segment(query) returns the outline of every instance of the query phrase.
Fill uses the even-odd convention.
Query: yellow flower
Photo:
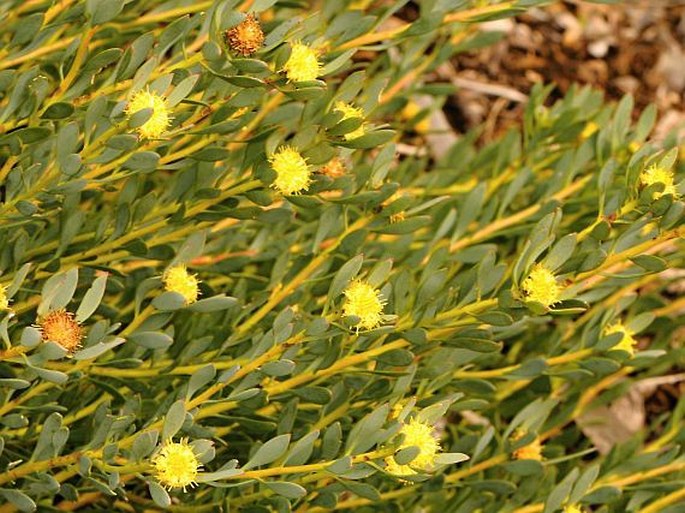
[[[38,321],[38,327],[42,334],[42,339],[46,342],[51,341],[56,343],[66,350],[71,354],[80,347],[83,336],[82,330],[80,325],[73,317],[73,313],[61,309],[50,312]]]
[[[417,474],[416,469],[424,471],[431,471],[435,465],[436,458],[440,450],[440,446],[438,441],[434,435],[434,427],[415,418],[402,425],[399,434],[404,436],[398,450],[405,449],[411,447],[416,447],[420,450],[418,454],[408,465],[401,465],[396,462],[393,456],[390,456],[385,459],[386,465],[386,471],[397,476],[405,476]]]
[[[541,446],[540,441],[536,439],[530,444],[526,446],[520,448],[514,451],[514,457],[519,460],[525,459],[529,459],[538,461],[542,461]]]
[[[310,46],[297,42],[292,45],[290,57],[283,68],[289,81],[294,82],[303,82],[316,80],[321,71],[321,67],[316,52]]]
[[[564,507],[563,513],[583,513],[583,509],[576,505],[568,505]]]
[[[539,264],[535,264],[529,275],[524,281],[522,286],[526,299],[540,303],[546,307],[548,307],[559,301],[561,289],[554,274],[550,270]]]
[[[272,186],[283,194],[289,195],[296,194],[307,190],[311,180],[311,171],[305,159],[295,148],[288,146],[280,146],[276,152],[269,156],[269,161],[273,170],[278,174]]]
[[[656,164],[653,164],[641,172],[640,181],[643,186],[647,187],[654,184],[663,184],[664,188],[662,192],[655,192],[653,196],[654,199],[658,199],[663,195],[672,195],[676,198],[678,195],[674,183],[674,174],[672,170],[660,167]]]
[[[399,114],[401,119],[407,122],[413,121],[416,116],[422,111],[422,107],[414,101],[410,100]],[[430,129],[430,120],[428,116],[424,116],[422,119],[415,123],[414,130],[419,134],[426,134]]]
[[[367,283],[357,280],[348,286],[344,293],[346,299],[343,305],[343,310],[345,317],[354,316],[360,319],[357,325],[357,329],[361,328],[366,329],[373,329],[381,324],[383,309],[386,302],[380,292]]]
[[[152,109],[152,113],[150,117],[147,121],[137,128],[140,135],[145,138],[150,139],[159,138],[169,127],[171,119],[165,100],[162,96],[148,90],[141,90],[134,94],[127,106],[126,111],[129,117],[142,110],[148,108]]]
[[[436,458],[440,450],[440,445],[434,434],[434,427],[414,418],[407,423],[403,425],[399,433],[405,436],[399,448],[401,449],[414,446],[419,448],[419,453],[411,463],[411,466],[424,470],[430,470],[434,467]]]
[[[587,139],[599,129],[599,127],[595,122],[591,121],[589,121],[584,128],[580,135],[580,139],[583,140]]]
[[[354,118],[364,118],[364,113],[362,109],[341,101],[336,102],[334,110],[343,113],[343,120]],[[354,130],[345,134],[344,137],[346,140],[350,140],[358,138],[362,136],[366,133],[365,125],[363,122],[360,126]]]
[[[396,462],[393,456],[389,456],[384,459],[386,464],[385,471],[395,476],[401,477],[415,475],[419,473],[409,465],[401,465]]]
[[[227,43],[232,50],[244,56],[248,56],[254,53],[262,47],[265,38],[260,23],[254,14],[248,14],[243,21],[236,26],[228,30],[225,35]]]
[[[0,310],[5,310],[9,309],[9,303],[10,301],[6,294],[7,287],[0,285]]]
[[[199,293],[198,281],[195,275],[189,274],[184,264],[180,264],[167,269],[162,278],[164,284],[167,291],[175,292],[181,294],[184,298],[187,304],[191,304],[197,301]]]
[[[613,350],[623,350],[632,355],[636,352],[634,348],[637,342],[633,337],[634,333],[623,325],[620,321],[616,323],[607,327],[604,332],[605,335],[610,335],[616,333],[622,333],[623,335],[618,344],[612,347]]]
[[[170,441],[164,444],[159,451],[152,459],[152,463],[156,477],[162,486],[170,490],[174,488],[181,488],[185,491],[188,486],[192,487],[196,485],[195,479],[198,475],[198,471],[201,465],[187,439],[185,438],[176,443]]]

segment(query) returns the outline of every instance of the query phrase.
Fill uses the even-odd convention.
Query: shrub
[[[682,402],[604,455],[574,421],[625,393],[632,383],[682,367],[682,300],[675,270],[683,264],[683,206],[676,140],[649,142],[656,111],[650,107],[633,123],[631,98],[607,105],[598,91],[575,87],[561,101],[549,101],[552,86],[534,88],[521,127],[480,148],[476,131],[460,138],[441,156],[430,150],[425,121],[454,89],[433,72],[455,54],[491,43],[475,22],[513,15],[539,2],[422,1],[419,19],[399,25],[387,22],[405,2],[293,2],[223,0],[190,2],[103,0],[44,2],[5,2],[0,80],[0,174],[3,184],[0,385],[0,510],[321,512],[330,510],[483,512],[682,511]],[[416,106],[420,96],[432,98],[427,107]]]

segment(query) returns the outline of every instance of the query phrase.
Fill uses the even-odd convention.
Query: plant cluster
[[[145,0],[9,0],[0,5],[0,240],[0,511],[220,511],[317,513],[334,510],[553,513],[607,512],[674,513],[684,504],[683,400],[606,454],[600,454],[575,420],[623,395],[638,380],[677,372],[683,365],[683,178],[679,140],[649,141],[657,112],[650,107],[633,120],[632,98],[608,105],[598,91],[578,87],[552,102],[553,85],[534,88],[522,124],[481,148],[477,131],[464,135],[442,154],[432,151],[429,118],[455,89],[435,72],[456,54],[493,43],[496,33],[479,31],[479,22],[516,15],[543,1],[421,0],[418,19],[402,22],[398,14],[407,1]]]

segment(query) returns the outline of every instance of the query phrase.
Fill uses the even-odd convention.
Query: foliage
[[[7,1],[1,4],[0,125],[2,319],[0,323],[0,512],[21,510],[317,512],[357,508],[366,511],[537,512],[582,511],[654,513],[682,508],[685,458],[681,450],[683,405],[654,419],[628,442],[601,456],[573,421],[580,415],[623,394],[631,382],[683,368],[683,299],[675,282],[683,262],[683,184],[676,140],[648,141],[656,113],[649,108],[633,123],[631,97],[609,106],[595,90],[576,88],[558,102],[549,101],[550,86],[532,92],[522,127],[479,149],[473,132],[460,139],[440,159],[425,151],[407,151],[407,142],[426,140],[424,120],[453,92],[452,84],[436,82],[434,71],[453,55],[492,42],[477,31],[477,22],[510,16],[542,2],[517,0],[502,3],[459,0],[423,0],[419,19],[399,26],[387,22],[406,2],[200,1],[107,0]],[[416,108],[419,95],[432,97],[431,107]]]

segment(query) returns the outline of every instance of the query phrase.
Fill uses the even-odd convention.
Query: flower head
[[[528,276],[523,282],[522,286],[526,299],[540,303],[546,307],[548,307],[559,301],[561,289],[554,274],[550,270],[537,263],[533,268]]]
[[[323,166],[321,167],[320,172],[325,175],[333,179],[338,178],[345,175],[346,171],[345,165],[340,157],[334,157],[328,162]]]
[[[341,101],[336,102],[334,110],[342,113],[343,117],[342,120],[357,118],[364,118],[364,113],[362,109]],[[350,140],[358,138],[362,136],[366,133],[365,125],[363,122],[360,126],[354,130],[345,134],[344,137],[346,140]]]
[[[653,164],[641,172],[640,181],[643,186],[647,187],[654,184],[662,184],[664,187],[662,192],[655,192],[652,198],[657,199],[664,195],[678,196],[674,183],[674,174],[672,170],[663,168],[655,164]]]
[[[67,311],[63,309],[52,311],[38,321],[38,326],[42,334],[42,339],[46,342],[51,341],[56,343],[71,354],[80,347],[83,336],[81,325],[73,318],[73,313]]]
[[[637,342],[633,336],[634,332],[626,327],[621,322],[617,322],[606,328],[604,332],[605,335],[610,335],[616,333],[622,333],[622,339],[611,349],[618,350],[622,350],[627,352],[631,355],[633,355],[635,351],[635,346]]]
[[[582,508],[576,505],[568,505],[564,507],[563,512],[564,513],[583,513],[583,512]]]
[[[531,460],[542,461],[542,446],[539,438],[536,438],[528,444],[515,450],[513,453],[514,458],[518,460],[530,459]],[[512,440],[515,441],[520,439],[525,436],[525,432],[519,430],[512,436]]]
[[[272,186],[283,194],[289,195],[296,194],[307,190],[311,180],[311,172],[306,160],[295,148],[288,146],[281,146],[276,152],[269,156],[269,161],[273,170],[276,172],[277,176]]]
[[[166,270],[162,278],[164,284],[167,291],[179,293],[183,296],[187,304],[191,304],[197,301],[199,293],[198,280],[195,275],[189,274],[184,264],[173,266]]]
[[[381,293],[369,284],[359,280],[357,280],[348,286],[344,293],[346,299],[343,305],[343,310],[345,317],[354,316],[360,319],[357,325],[357,329],[361,328],[366,329],[372,329],[380,325],[382,318],[383,308],[386,302]]]
[[[423,471],[430,471],[434,468],[437,456],[440,450],[440,445],[434,434],[434,427],[415,418],[403,424],[399,433],[403,438],[398,450],[405,449],[411,447],[416,447],[420,450],[417,455],[409,464],[401,465],[396,462],[393,456],[390,456],[385,459],[387,472],[399,476],[406,476],[418,474],[416,469]]]
[[[321,71],[321,67],[316,52],[310,46],[297,42],[292,45],[290,56],[283,68],[289,81],[294,82],[303,82],[316,80]]]
[[[225,36],[227,43],[232,50],[244,56],[248,56],[254,53],[262,47],[265,38],[260,23],[254,14],[248,14],[242,22],[230,29],[226,31]]]
[[[138,112],[147,108],[152,109],[152,113],[148,120],[137,128],[140,135],[145,138],[150,139],[159,138],[168,128],[171,121],[171,117],[165,99],[156,93],[146,90],[140,90],[133,95],[126,108],[126,112],[129,117]]]
[[[385,458],[386,468],[385,466],[385,471],[394,476],[403,477],[414,475],[418,474],[418,472],[412,468],[410,464],[402,465],[398,464],[395,460],[393,456],[389,456]]]
[[[188,443],[186,437],[177,443],[169,441],[162,446],[157,454],[153,457],[151,462],[154,467],[154,471],[157,478],[161,485],[170,490],[174,488],[181,488],[185,491],[186,487],[196,485],[195,479],[201,466],[199,461],[193,450],[192,446]]]
[[[9,309],[9,304],[10,300],[7,296],[7,287],[0,285],[0,310],[5,310]]]

